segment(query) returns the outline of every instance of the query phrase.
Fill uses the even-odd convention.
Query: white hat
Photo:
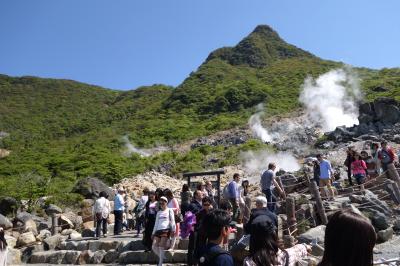
[[[163,195],[160,199],[161,200],[165,200],[163,201],[168,202],[168,199],[164,196]]]

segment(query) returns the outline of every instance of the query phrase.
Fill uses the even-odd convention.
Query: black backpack
[[[229,254],[229,252],[221,248],[217,248],[219,249],[210,250],[205,253],[199,258],[198,263],[199,266],[205,266],[209,265],[219,256],[225,254]]]

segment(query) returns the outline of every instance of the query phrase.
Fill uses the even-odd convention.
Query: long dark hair
[[[255,264],[258,266],[270,266],[277,265],[277,253],[279,249],[278,240],[275,227],[271,221],[265,219],[265,217],[260,216],[253,220],[250,229],[250,256]],[[261,221],[257,221],[259,217]]]
[[[5,238],[5,234],[3,228],[0,228],[0,250],[2,250],[6,248],[7,247],[7,243]]]
[[[332,216],[326,228],[325,237],[325,249],[322,261],[318,266],[373,266],[373,250],[376,240],[376,234],[374,229],[368,219],[350,210],[340,210]]]

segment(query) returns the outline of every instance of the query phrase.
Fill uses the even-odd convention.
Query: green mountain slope
[[[0,139],[0,148],[10,150],[12,154],[0,160],[0,196],[10,194],[22,198],[34,195],[48,194],[74,201],[76,196],[70,193],[73,184],[80,178],[93,174],[111,184],[126,176],[162,166],[172,175],[186,170],[199,170],[205,167],[221,167],[235,161],[238,149],[246,149],[246,145],[237,148],[209,147],[193,150],[185,154],[170,150],[158,155],[145,158],[138,155],[124,156],[124,136],[128,136],[131,142],[139,147],[167,146],[224,129],[245,125],[255,105],[264,102],[270,115],[290,113],[301,107],[298,101],[299,90],[305,78],[310,75],[314,77],[344,64],[321,59],[282,40],[276,32],[267,26],[259,26],[235,47],[225,47],[212,52],[201,66],[176,88],[162,85],[148,86],[125,92],[117,91],[67,80],[46,79],[31,77],[16,78],[0,75],[0,131],[8,132],[9,136]],[[362,86],[368,100],[380,96],[388,96],[400,99],[400,69],[375,70],[360,68],[356,69],[363,80]],[[214,165],[207,163],[205,157],[211,153],[219,155],[223,159]],[[24,182],[33,174],[38,181]],[[258,147],[259,143],[249,143],[250,147]],[[387,90],[374,90],[381,85]]]

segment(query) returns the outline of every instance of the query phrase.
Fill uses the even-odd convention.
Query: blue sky
[[[357,66],[376,68],[400,66],[400,17],[398,13],[400,9],[400,0],[371,1],[351,0],[326,1],[322,0],[228,0],[121,0],[117,1],[105,0],[0,0],[0,73],[14,76],[29,75],[44,77],[71,79],[114,89],[133,89],[139,86],[160,83],[177,86],[203,62],[209,53],[216,48],[234,45],[247,35],[259,24],[267,24],[273,27],[286,41],[326,59],[341,61]]]

